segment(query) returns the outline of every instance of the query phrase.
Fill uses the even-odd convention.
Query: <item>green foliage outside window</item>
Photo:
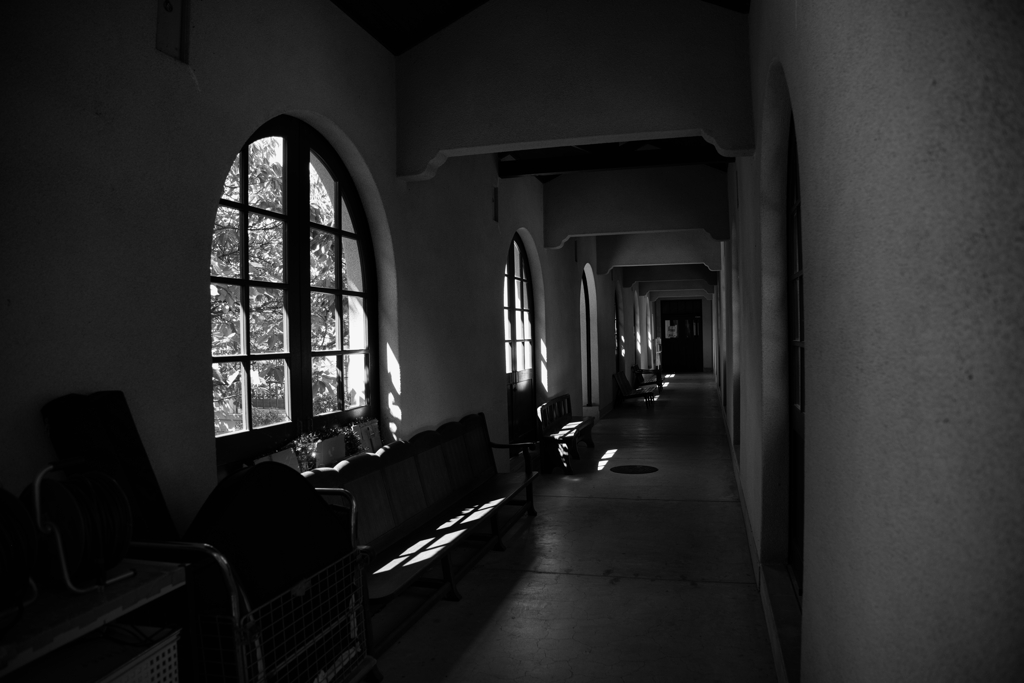
[[[252,141],[234,160],[227,175],[213,227],[210,263],[210,298],[213,397],[216,435],[245,431],[246,398],[250,402],[251,429],[296,420],[288,406],[297,399],[291,386],[298,373],[307,373],[312,387],[312,417],[366,405],[366,323],[362,296],[343,295],[339,290],[350,287],[362,293],[362,270],[352,233],[345,238],[333,230],[353,231],[351,219],[325,164],[314,154],[309,154],[309,223],[296,223],[295,212],[285,213],[286,204],[297,200],[287,192],[284,137],[270,136]],[[301,361],[289,344],[298,306],[309,306],[309,349],[315,354]],[[288,248],[297,249],[299,234],[308,232],[309,282],[300,282],[306,273],[294,271],[296,252],[286,258]],[[351,283],[347,276],[350,260],[354,268]],[[359,326],[351,328],[352,315],[358,315]],[[350,339],[350,329],[357,330],[358,339]],[[297,295],[309,291],[304,304]],[[277,354],[277,358],[261,358],[261,354]],[[360,353],[344,354],[344,349],[354,349]],[[350,373],[356,385],[349,386]]]

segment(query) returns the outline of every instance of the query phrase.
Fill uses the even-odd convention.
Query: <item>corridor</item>
[[[515,682],[524,683],[574,680],[582,682],[760,682],[776,680],[763,612],[754,577],[728,443],[712,374],[666,376],[666,385],[656,403],[628,402],[612,411],[594,428],[595,449],[584,448],[572,474],[541,475],[537,488],[538,518],[518,524],[506,538],[507,551],[490,553],[460,582],[461,602],[441,601],[381,657],[380,667],[387,681]],[[614,473],[612,467],[627,465],[652,465],[658,472],[636,475]]]

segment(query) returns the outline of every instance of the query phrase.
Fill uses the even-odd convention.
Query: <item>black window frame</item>
[[[512,239],[507,254],[505,279],[504,283],[506,299],[504,309],[505,320],[509,326],[510,334],[504,341],[506,352],[511,354],[511,373],[506,362],[506,377],[509,384],[533,377],[536,366],[535,324],[532,279],[528,259],[523,242],[517,233]],[[519,368],[517,362],[516,345],[522,342],[530,342],[529,368]],[[531,332],[520,339],[516,325],[515,314],[519,311],[524,312],[524,321],[529,320]],[[522,283],[521,307],[515,307],[515,287],[518,282]],[[522,274],[515,272],[515,257],[518,253]]]
[[[290,421],[275,425],[257,428],[252,427],[252,406],[249,396],[245,402],[249,427],[244,431],[215,435],[218,467],[235,464],[280,451],[301,434],[366,419],[379,418],[378,315],[376,265],[368,221],[352,177],[334,148],[320,133],[304,122],[289,116],[281,116],[267,122],[253,133],[239,152],[239,201],[220,198],[218,206],[240,210],[240,277],[235,279],[210,276],[211,283],[242,283],[243,323],[248,337],[248,297],[246,291],[253,281],[248,279],[246,215],[268,213],[247,205],[247,150],[251,143],[272,136],[283,138],[285,171],[283,198],[284,240],[284,279],[288,348],[287,352],[259,355],[258,359],[286,358],[290,377],[289,401],[291,410]],[[342,340],[338,340],[339,351],[312,351],[310,295],[314,290],[337,295],[339,309],[344,295],[362,297],[367,328],[366,350],[345,350]],[[317,416],[313,415],[312,358],[319,356],[342,356],[366,354],[366,405]],[[335,227],[319,225],[310,220],[309,199],[309,169],[311,151],[334,178],[337,197]],[[311,227],[336,234],[337,288],[316,287],[310,284],[309,240]],[[356,240],[363,282],[362,292],[343,289],[340,276],[342,235]],[[244,347],[240,356],[211,356],[213,363],[242,361],[245,368],[253,355]],[[342,230],[341,202],[346,205],[352,226],[352,231]],[[248,380],[242,390],[248,391]],[[339,381],[343,373],[338,367]]]

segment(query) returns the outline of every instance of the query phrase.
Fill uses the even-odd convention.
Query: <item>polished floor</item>
[[[491,553],[460,581],[461,602],[439,602],[379,659],[385,681],[538,683],[543,682],[763,682],[776,680],[765,621],[753,573],[728,444],[711,374],[673,375],[658,400],[649,407],[638,401],[622,405],[600,421],[593,431],[595,449],[581,448],[582,460],[574,463],[574,474],[542,475],[536,486],[538,517],[519,523],[506,537],[507,551]],[[617,474],[610,469],[623,464],[652,465],[659,471],[641,475]]]

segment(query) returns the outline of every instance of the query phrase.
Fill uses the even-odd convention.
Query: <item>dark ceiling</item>
[[[699,137],[682,138],[582,145],[517,151],[497,155],[499,176],[505,178],[532,175],[544,183],[568,172],[699,164],[707,164],[723,169],[730,160],[719,155],[714,147]],[[484,4],[488,0],[331,0],[394,55],[399,55],[448,26]],[[748,13],[750,0],[702,0],[741,13]]]
[[[376,39],[394,55],[399,55],[458,20],[488,0],[331,0],[338,7]],[[712,4],[745,14],[749,12],[750,0],[702,0]]]
[[[399,55],[458,20],[488,0],[331,0],[337,6],[393,54]]]

